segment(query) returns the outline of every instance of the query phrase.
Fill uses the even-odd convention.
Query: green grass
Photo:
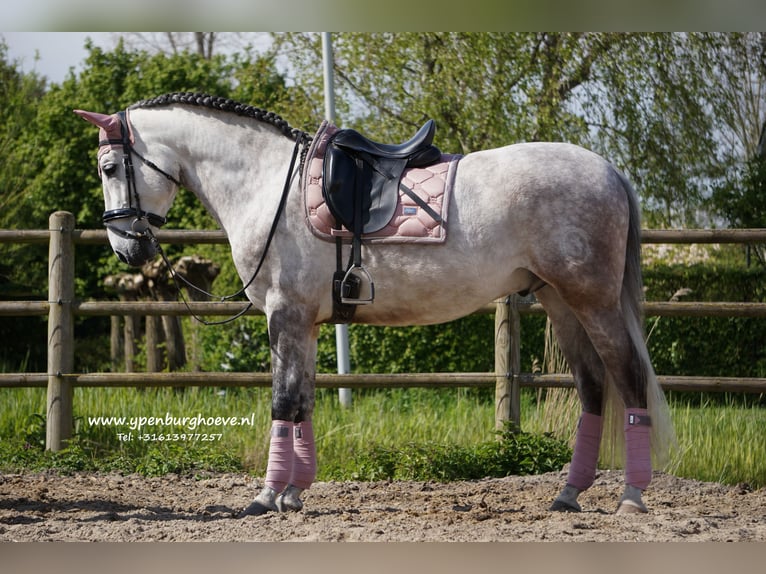
[[[689,393],[677,395],[671,394],[667,397],[679,447],[665,470],[677,476],[727,484],[746,483],[755,488],[766,486],[766,409],[763,396],[751,395]],[[522,409],[522,427],[532,432],[551,432],[568,442],[572,442],[580,408],[573,390],[553,389],[535,408]]]
[[[702,396],[696,399],[674,401],[672,412],[680,449],[679,455],[671,466],[671,473],[681,476],[727,484],[746,483],[755,488],[766,486],[766,407],[737,397],[726,396],[723,401],[714,401]]]
[[[58,453],[44,452],[45,426],[45,389],[2,389],[4,406],[0,415],[0,470],[97,470],[156,475],[171,472],[198,474],[209,471],[244,471],[263,476],[266,464],[270,418],[270,390],[229,388],[224,394],[215,389],[101,389],[77,388],[74,396],[76,430],[69,447]],[[319,389],[314,420],[319,460],[319,480],[365,480],[384,479],[447,480],[542,472],[559,468],[572,454],[567,445],[578,411],[562,414],[551,413],[554,400],[540,401],[532,391],[523,392],[522,435],[504,434],[498,442],[494,427],[493,391],[472,389],[444,390],[411,389],[354,391],[352,408],[340,408],[335,390]],[[668,470],[679,476],[731,484],[745,482],[756,488],[766,486],[766,409],[757,402],[734,397],[719,401],[700,397],[671,399],[671,410],[681,449]],[[89,416],[165,417],[166,413],[179,417],[248,417],[254,424],[197,428],[194,432],[216,434],[216,441],[138,441],[134,430],[132,441],[119,440],[119,433],[127,434],[131,428],[89,423]],[[187,428],[156,427],[143,429],[151,433],[193,433]]]

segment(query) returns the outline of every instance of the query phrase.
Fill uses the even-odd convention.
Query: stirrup
[[[364,305],[373,303],[374,297],[374,283],[370,274],[363,265],[353,265],[347,270],[343,279],[340,284],[340,293],[341,303],[349,305]],[[369,284],[370,293],[368,298],[360,298],[361,287],[364,282]],[[359,271],[358,275],[355,271]]]

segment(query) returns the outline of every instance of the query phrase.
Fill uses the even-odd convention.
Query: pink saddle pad
[[[400,182],[411,190],[437,214],[441,221],[436,219],[400,190],[396,211],[388,224],[377,232],[363,235],[366,242],[375,243],[442,243],[446,240],[448,205],[460,155],[442,155],[440,161],[427,167],[406,169]],[[323,161],[326,147],[331,137],[339,129],[325,121],[320,126],[308,151],[302,176],[306,223],[314,235],[324,240],[333,240],[337,237],[352,237],[352,233],[344,228],[335,229],[336,221],[325,202],[322,192]]]

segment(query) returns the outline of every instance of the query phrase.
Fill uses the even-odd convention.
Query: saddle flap
[[[323,187],[322,191],[329,210],[338,222],[349,230],[353,229],[354,213],[354,196],[353,191],[356,185],[357,167],[355,160],[342,150],[332,145],[328,145],[325,155],[323,170]]]
[[[373,233],[385,227],[391,220],[397,208],[399,181],[406,161],[394,159],[366,158],[348,153],[332,142],[327,146],[323,168],[323,194],[329,210],[339,223],[349,231],[353,231],[358,228],[365,234]],[[361,218],[360,222],[356,221],[357,216]],[[361,206],[356,204],[361,201]]]

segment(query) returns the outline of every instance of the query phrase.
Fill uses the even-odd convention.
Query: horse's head
[[[146,154],[149,147],[145,138],[134,133],[128,119],[127,111],[111,115],[75,110],[78,115],[99,128],[98,170],[102,182],[105,204],[103,219],[111,246],[121,261],[133,266],[139,266],[154,258],[158,252],[154,232],[167,221],[165,217],[180,184],[177,174],[179,170],[178,164],[167,147],[162,145],[152,146],[152,161],[147,160],[138,150]],[[134,164],[133,158],[140,160]]]

